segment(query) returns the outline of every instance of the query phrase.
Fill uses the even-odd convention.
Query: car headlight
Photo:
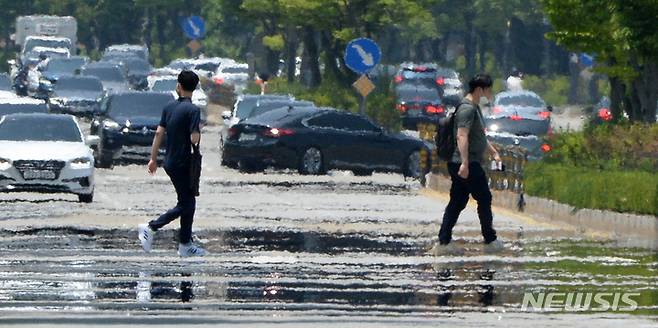
[[[12,164],[11,160],[3,158],[0,158],[0,170],[6,170],[10,168],[11,168]]]
[[[109,120],[107,120],[103,122],[103,127],[107,129],[119,129],[120,127],[120,125],[116,122]]]
[[[492,124],[489,126],[489,130],[493,132],[497,132],[499,130],[499,126],[496,124]]]
[[[130,120],[126,120],[125,125],[125,127],[129,128],[131,125],[131,124]]]
[[[81,157],[79,158],[73,159],[71,162],[71,167],[75,169],[83,169],[91,167],[91,159],[85,157]]]

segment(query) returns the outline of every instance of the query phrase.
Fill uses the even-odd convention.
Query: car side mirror
[[[101,140],[99,136],[95,135],[89,135],[88,137],[87,135],[85,142],[87,146],[95,146],[99,145]]]
[[[547,109],[549,112],[553,112],[553,106],[549,105],[548,104]]]
[[[228,120],[230,119],[232,115],[231,111],[223,111],[221,115],[221,116],[224,120]]]

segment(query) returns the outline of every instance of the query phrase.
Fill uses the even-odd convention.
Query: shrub
[[[586,208],[610,210],[621,212],[632,212],[641,214],[658,215],[658,175],[649,172],[637,171],[599,170],[572,166],[568,164],[552,164],[537,162],[527,164],[525,171],[525,189],[528,194],[548,198],[580,208]]]

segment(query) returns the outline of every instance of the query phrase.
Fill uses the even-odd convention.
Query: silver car
[[[0,117],[0,192],[72,193],[77,195],[80,202],[89,203],[93,201],[94,187],[94,159],[90,145],[98,142],[98,138],[93,136],[85,140],[77,122],[73,116],[53,114],[13,114]]]

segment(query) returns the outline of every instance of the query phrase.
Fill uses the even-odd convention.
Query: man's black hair
[[[481,74],[477,74],[468,82],[469,88],[469,93],[471,93],[475,91],[475,89],[479,87],[483,89],[492,87],[493,83],[492,79],[490,75],[483,73],[479,73]]]
[[[178,76],[177,81],[181,86],[184,91],[193,92],[196,88],[199,82],[199,80],[198,76],[194,72],[187,70],[183,70]]]

